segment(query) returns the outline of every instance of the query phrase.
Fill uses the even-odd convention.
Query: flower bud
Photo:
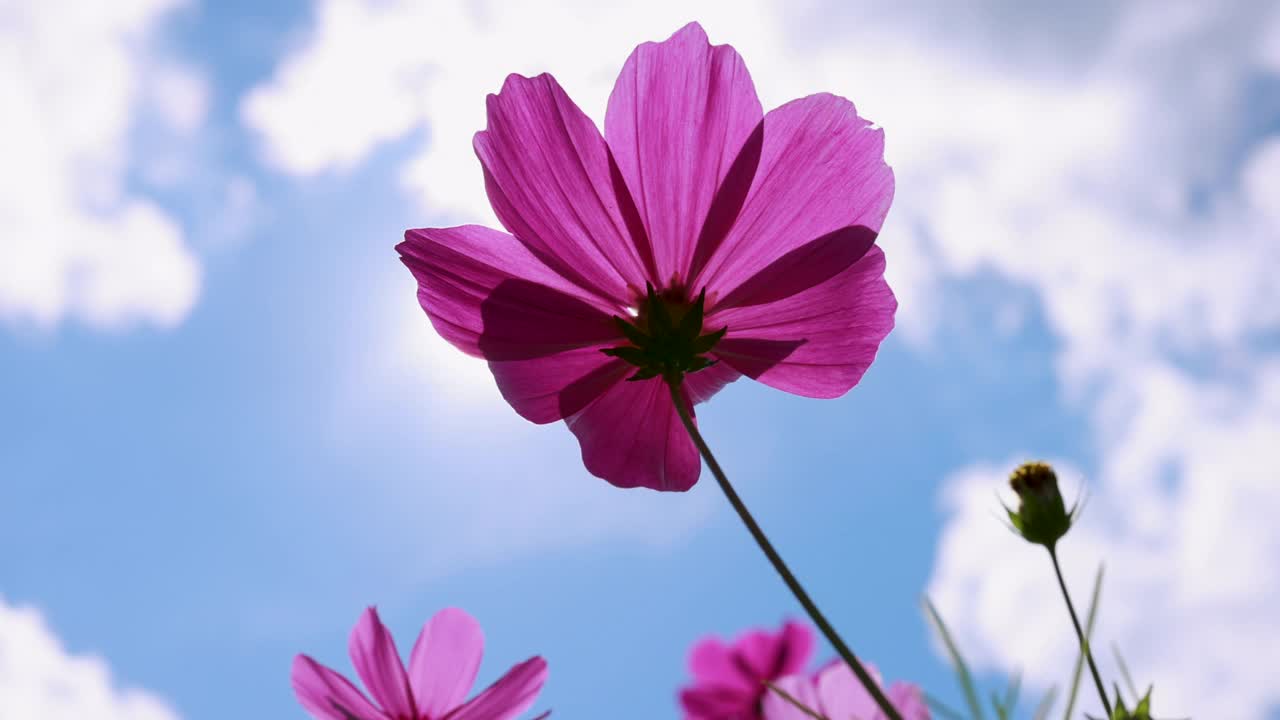
[[[1010,485],[1018,496],[1019,502],[1017,511],[1006,509],[1013,526],[1022,537],[1031,543],[1043,545],[1052,551],[1057,542],[1071,527],[1074,517],[1074,510],[1068,513],[1058,487],[1057,478],[1051,466],[1043,462],[1036,461],[1024,463],[1011,474]]]

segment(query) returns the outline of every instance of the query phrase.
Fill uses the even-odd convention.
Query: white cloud
[[[185,136],[201,126],[207,105],[207,92],[198,76],[148,49],[158,21],[175,6],[170,0],[134,0],[108,3],[41,2],[9,4],[0,15],[0,107],[4,107],[5,129],[0,136],[0,285],[0,319],[52,328],[71,316],[94,327],[112,328],[144,323],[170,327],[186,316],[200,291],[200,267],[175,219],[156,203],[129,190],[127,177],[134,164],[129,133],[146,117],[159,131]]]
[[[1262,481],[1263,438],[1280,436],[1274,397],[1275,366],[1258,347],[1280,322],[1279,247],[1274,199],[1280,186],[1280,139],[1255,136],[1278,119],[1254,95],[1253,75],[1273,62],[1275,11],[1269,3],[1030,3],[1025,13],[995,1],[952,13],[934,3],[788,4],[770,2],[597,4],[572,1],[537,4],[320,1],[311,38],[241,108],[274,164],[299,176],[351,167],[385,142],[422,132],[421,146],[404,165],[402,179],[434,221],[493,222],[469,139],[484,123],[484,94],[496,91],[506,73],[551,71],[597,122],[620,63],[635,43],[664,37],[688,19],[700,19],[715,42],[732,42],[744,55],[767,107],[819,89],[843,93],[886,130],[887,155],[898,177],[897,199],[882,237],[900,306],[899,332],[924,346],[955,301],[945,296],[946,281],[988,271],[1036,292],[1045,324],[1062,348],[1057,361],[1065,399],[1092,420],[1101,476],[1089,479],[1094,501],[1070,548],[1085,563],[1106,556],[1112,571],[1104,632],[1124,643],[1136,672],[1160,681],[1162,713],[1198,712],[1201,697],[1231,697],[1230,717],[1259,717],[1275,698],[1260,655],[1274,645],[1239,640],[1280,625],[1276,589],[1259,576],[1280,562],[1280,549],[1259,512],[1277,503]],[[1027,662],[1040,650],[1069,655],[1069,634],[1009,633],[1010,622],[1048,628],[1035,612],[1057,604],[1017,601],[1027,575],[987,564],[989,553],[1015,544],[992,517],[990,491],[979,492],[981,508],[964,499],[979,475],[988,489],[1001,473],[959,473],[932,586],[958,627],[977,617],[962,638],[988,667],[1026,666],[1040,684],[1052,679]],[[1225,548],[1227,522],[1238,516],[1253,549]],[[457,379],[448,349],[436,348],[424,368]],[[489,379],[477,372],[467,387],[492,393]],[[998,313],[1015,322],[1021,308]]]
[[[1280,581],[1273,570],[1280,553],[1280,530],[1272,518],[1280,502],[1280,484],[1267,459],[1280,432],[1280,364],[1272,364],[1245,388],[1190,383],[1181,372],[1155,366],[1133,381],[1099,476],[1088,480],[1088,502],[1081,521],[1059,548],[1078,606],[1086,603],[1096,564],[1105,560],[1107,571],[1095,641],[1104,676],[1121,683],[1110,649],[1115,642],[1142,687],[1154,682],[1157,712],[1165,716],[1260,718],[1280,701],[1271,659],[1280,640]],[[941,539],[930,590],[968,658],[978,668],[1023,671],[1035,685],[1065,687],[1075,654],[1074,637],[1045,552],[1018,540],[1000,524],[994,490],[1004,486],[1007,473],[1021,457],[999,465],[976,465],[949,478],[943,504],[951,518]],[[1065,488],[1080,487],[1082,474],[1058,462]],[[1098,706],[1091,685],[1081,691],[1086,708]]]
[[[117,688],[106,662],[98,657],[69,654],[47,624],[41,613],[35,608],[9,606],[0,596],[0,720],[177,720],[178,715],[164,700],[144,690]]]

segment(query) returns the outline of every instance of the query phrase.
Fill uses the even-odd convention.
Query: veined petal
[[[406,231],[405,241],[396,247],[403,261],[419,282],[418,299],[439,333],[454,345],[472,355],[503,358],[543,356],[578,347],[611,341],[619,335],[611,316],[622,311],[601,301],[551,269],[511,235],[477,225],[448,228],[429,228]]]
[[[365,687],[387,715],[394,718],[415,717],[415,707],[405,670],[389,630],[382,624],[375,608],[371,607],[362,615],[350,637],[349,651],[353,664]]]
[[[834,720],[838,717],[842,720],[846,716],[824,715],[818,696],[818,692],[813,681],[804,675],[791,675],[777,680],[774,685],[806,708]],[[811,716],[806,713],[780,694],[767,688],[762,703],[762,713],[764,720],[811,720]]]
[[[729,45],[712,46],[700,25],[691,22],[662,43],[643,43],[634,50],[623,67],[609,100],[605,123],[605,138],[630,191],[653,249],[657,275],[654,282],[667,283],[674,275],[687,280],[694,248],[716,194],[735,159],[764,114],[749,73],[739,54]]]
[[[584,464],[591,473],[619,487],[646,487],[658,490],[684,491],[696,484],[701,468],[701,462],[696,449],[678,416],[667,387],[660,378],[642,381],[618,383],[581,411],[566,419],[566,424],[579,440]]]
[[[696,405],[707,401],[727,385],[741,377],[741,373],[725,362],[718,362],[712,366],[685,376],[682,387],[690,402]]]
[[[311,715],[320,720],[383,720],[386,716],[369,702],[361,692],[344,677],[307,656],[299,655],[294,658],[291,674],[291,682],[298,700]]]
[[[708,317],[708,327],[729,326],[729,334],[715,347],[714,354],[740,372],[776,388],[804,396],[819,398],[837,398],[856,385],[875,357],[881,342],[893,326],[896,301],[883,276],[885,264],[883,251],[873,245],[863,256],[838,274],[794,295],[764,303],[718,309]]]
[[[409,677],[418,713],[428,718],[440,718],[464,702],[475,682],[483,656],[484,639],[480,624],[471,616],[459,608],[447,608],[435,614],[424,626],[411,653],[409,669]]]
[[[699,685],[712,685],[740,690],[751,695],[760,692],[754,680],[736,659],[736,647],[727,645],[717,637],[707,637],[697,643],[691,651],[689,661],[689,670]]]
[[[486,690],[447,716],[446,720],[510,720],[532,706],[547,678],[548,673],[546,661],[539,657],[534,657],[515,666]]]
[[[843,228],[861,226],[878,233],[893,197],[893,175],[883,158],[883,132],[859,116],[851,102],[826,93],[795,100],[769,112],[764,118],[762,146],[750,188],[731,228],[722,236],[705,234],[696,251],[693,288],[706,287],[709,297],[722,297],[787,253]]]
[[[486,186],[492,206],[503,225],[547,265],[585,289],[617,303],[626,304],[645,286],[648,248],[633,239],[622,212],[633,203],[625,187],[616,186],[608,149],[595,124],[575,105],[552,76],[545,74],[531,78],[509,75],[500,93],[488,97],[488,127],[475,135],[474,146],[485,171]]]
[[[611,388],[634,372],[635,368],[621,360],[609,357],[600,352],[602,346],[593,346],[542,357],[503,361],[491,361],[490,366],[504,399],[524,418],[535,423],[544,424],[569,417],[580,411]]]

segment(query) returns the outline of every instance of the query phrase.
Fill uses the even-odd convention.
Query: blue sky
[[[988,681],[1021,666],[1038,690],[1067,677],[1071,639],[1045,564],[1000,527],[995,494],[1012,463],[1031,456],[1060,461],[1068,489],[1088,484],[1089,513],[1064,551],[1080,596],[1099,558],[1112,574],[1100,629],[1169,700],[1163,715],[1205,714],[1204,697],[1231,696],[1219,717],[1280,718],[1265,653],[1280,640],[1280,536],[1267,518],[1280,504],[1280,482],[1265,461],[1280,434],[1280,360],[1277,356],[1280,164],[1280,16],[1264,3],[1181,8],[979,4],[970,16],[921,3],[696,5],[665,2],[600,10],[564,1],[539,7],[404,2],[168,3],[143,0],[74,21],[33,5],[0,17],[0,97],[36,139],[6,132],[0,223],[0,545],[0,691],[0,719],[154,720],[305,716],[288,689],[288,662],[299,651],[346,670],[346,636],[364,606],[376,603],[405,648],[433,611],[454,604],[478,616],[489,638],[482,681],[535,652],[548,658],[552,677],[538,705],[560,717],[671,718],[689,645],[705,633],[732,634],[800,613],[707,477],[686,496],[617,490],[587,475],[563,426],[529,426],[503,404],[482,366],[435,341],[392,248],[407,227],[490,220],[469,141],[505,72],[550,70],[597,120],[613,76],[635,43],[664,36],[690,18],[742,51],[768,106],[820,89],[846,94],[886,130],[899,193],[881,240],[901,304],[898,326],[860,386],[840,401],[808,401],[740,380],[699,411],[705,435],[767,530],[855,649],[885,672],[954,702],[960,698],[918,608],[923,592],[934,594]],[[69,677],[62,701],[33,688],[46,677]]]

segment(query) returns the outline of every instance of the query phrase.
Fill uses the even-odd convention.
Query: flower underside
[[[618,358],[638,368],[628,381],[637,381],[660,377],[673,384],[678,384],[685,374],[697,372],[718,362],[705,356],[727,333],[727,326],[707,334],[702,333],[704,317],[705,287],[693,304],[667,293],[659,294],[651,284],[647,284],[647,294],[640,304],[635,318],[631,321],[615,315],[614,319],[620,331],[630,344],[601,350],[604,354]]]

